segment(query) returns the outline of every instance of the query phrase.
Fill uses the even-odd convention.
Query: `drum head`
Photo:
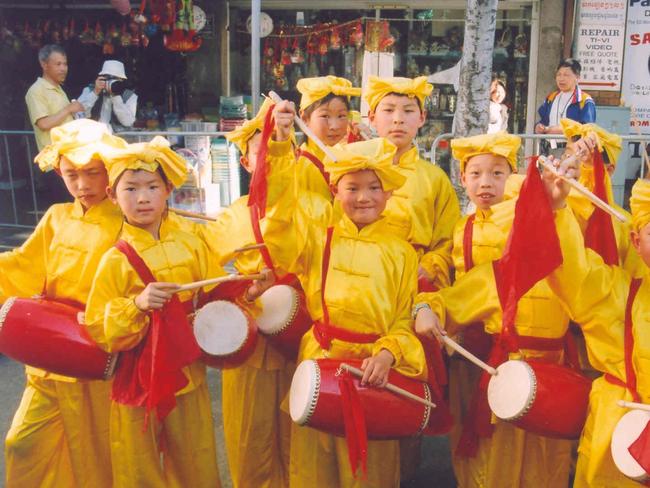
[[[278,332],[287,326],[292,317],[295,313],[298,302],[298,296],[296,290],[290,286],[286,285],[277,285],[270,288],[261,295],[260,299],[262,306],[262,312],[257,318],[257,324],[260,331],[266,334],[273,334]]]
[[[202,350],[208,354],[216,356],[225,356],[237,352],[245,343],[249,333],[249,327],[248,318],[242,310],[236,305],[227,301],[218,300],[207,304],[196,313],[194,320],[194,333],[198,344]]]
[[[318,398],[320,383],[320,372],[317,362],[313,360],[304,360],[297,367],[291,383],[289,403],[291,419],[299,425],[305,425],[309,420],[315,408]]]
[[[618,469],[626,476],[637,481],[643,481],[649,477],[646,472],[630,454],[628,449],[632,443],[637,440],[639,436],[650,420],[650,412],[635,409],[628,412],[619,420],[612,435],[611,448],[612,457]]]
[[[498,374],[491,377],[488,386],[488,403],[493,413],[502,420],[515,420],[524,415],[530,407],[535,399],[536,387],[535,376],[533,370],[526,362],[518,360],[509,360],[502,364],[497,369]]]

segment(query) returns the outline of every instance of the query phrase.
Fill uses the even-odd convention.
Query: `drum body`
[[[68,304],[46,299],[9,298],[0,309],[0,352],[15,360],[27,365],[65,376],[98,380],[110,378],[114,372],[118,355],[107,353],[98,347],[83,326],[78,323],[78,313],[84,310]]]
[[[352,366],[359,367],[362,361],[352,360],[319,359],[302,361],[297,367],[292,381],[290,393],[290,412],[292,420],[300,425],[306,426],[339,436],[344,436],[345,432],[341,396],[338,383],[339,365],[343,362]],[[417,435],[427,426],[433,412],[429,407],[397,395],[384,389],[360,386],[357,377],[352,380],[357,388],[366,421],[368,439],[395,439]],[[429,401],[431,397],[429,388],[426,383],[408,378],[392,370],[389,375],[390,382]]]
[[[488,387],[488,400],[491,410],[498,418],[510,422],[523,429],[543,436],[564,439],[577,439],[580,435],[586,419],[591,381],[577,372],[560,365],[538,361],[509,360],[497,367],[498,374],[490,379]]]
[[[259,297],[262,305],[262,311],[256,320],[260,332],[289,359],[295,360],[303,336],[311,327],[313,321],[307,310],[304,292],[286,284],[272,286]]]
[[[219,368],[237,367],[247,360],[255,350],[257,339],[257,327],[248,312],[231,302],[223,300],[216,300],[205,305],[196,312],[193,323],[194,334],[198,344],[204,353],[202,359],[208,366]]]
[[[626,476],[638,482],[643,483],[650,479],[649,475],[641,465],[633,458],[628,449],[638,438],[650,420],[650,412],[636,409],[626,413],[618,422],[613,433],[611,443],[611,453],[615,464],[620,471]]]

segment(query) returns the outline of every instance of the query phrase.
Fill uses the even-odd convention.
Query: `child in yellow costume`
[[[291,421],[286,412],[280,410],[280,403],[288,393],[295,364],[287,359],[261,335],[258,335],[256,349],[250,358],[242,365],[236,368],[222,370],[222,399],[226,447],[231,477],[235,488],[283,488],[289,485],[289,445]],[[236,249],[256,243],[253,227],[253,216],[248,205],[248,196],[243,196],[217,216],[216,222],[208,224],[201,229],[211,250],[218,254],[222,265],[234,260],[234,265],[240,273],[247,274],[259,272],[267,266],[259,250],[235,253]],[[254,119],[226,135],[227,139],[237,145],[241,153],[241,164],[251,174],[255,170],[265,117],[272,104],[267,98]],[[276,268],[275,272],[280,276],[285,275],[286,271]],[[263,219],[259,224],[261,230],[265,225]],[[263,290],[259,289],[253,295],[259,295]]]
[[[361,89],[353,87],[351,82],[343,78],[332,76],[305,78],[298,81],[296,88],[301,94],[300,109],[300,116],[319,139],[327,146],[332,146],[344,141],[348,133],[349,121],[349,107],[350,96],[361,96]],[[298,188],[320,194],[331,201],[330,178],[323,166],[324,153],[312,140],[308,139],[300,148],[298,162]]]
[[[588,416],[579,444],[577,467],[574,486],[580,488],[638,487],[642,485],[625,477],[616,467],[611,456],[610,445],[613,431],[618,421],[627,411],[616,404],[619,399],[650,403],[650,377],[646,358],[650,356],[650,346],[647,332],[650,298],[647,273],[641,278],[633,278],[628,271],[616,266],[607,266],[599,255],[590,249],[586,249],[579,225],[569,209],[563,209],[556,213],[556,223],[562,249],[563,264],[547,278],[553,290],[567,307],[573,320],[579,323],[585,336],[590,364],[604,375],[593,382]],[[632,244],[647,267],[650,263],[650,181],[638,180],[633,188],[630,203],[633,220]],[[626,353],[631,359],[631,369],[626,371]],[[636,376],[636,389],[631,380]],[[627,345],[626,334],[632,339]]]
[[[481,322],[486,333],[490,336],[501,332],[502,311],[492,277],[492,261],[500,257],[505,247],[514,215],[514,200],[502,201],[508,177],[515,167],[520,138],[502,133],[469,137],[452,141],[453,155],[461,162],[462,181],[469,198],[477,207],[476,214],[467,217],[457,226],[454,238],[454,258],[457,265],[457,280],[453,286],[434,294],[422,293],[417,298],[418,308],[428,304],[450,335],[467,332]],[[471,408],[481,371],[473,364],[463,364],[464,358],[452,359],[450,378],[450,402],[457,421],[463,421],[452,432],[453,464],[459,487],[547,487],[568,486],[571,441],[547,438],[527,432],[508,423],[497,421],[490,436],[483,431],[487,426],[476,425],[476,412]],[[534,358],[557,363],[564,361],[564,339],[569,323],[569,318],[545,281],[540,281],[519,301],[515,323],[521,349],[518,357]],[[432,311],[425,307],[417,312],[416,333],[428,334],[425,318],[431,317]]]
[[[453,229],[461,214],[456,195],[449,179],[441,169],[420,158],[414,140],[425,121],[424,101],[433,88],[424,77],[410,78],[380,78],[371,76],[363,95],[369,106],[369,119],[379,136],[389,139],[397,148],[393,162],[407,181],[394,194],[387,204],[386,215],[396,233],[408,241],[416,249],[419,259],[419,275],[421,287],[426,286],[429,291],[449,286]]]
[[[264,239],[275,262],[297,275],[305,292],[309,311],[316,323],[302,338],[298,360],[324,358],[363,358],[364,384],[383,385],[391,367],[408,376],[425,379],[426,369],[423,351],[410,326],[410,305],[416,289],[417,273],[417,256],[408,244],[392,234],[381,214],[392,191],[401,185],[404,179],[392,164],[395,147],[383,138],[332,148],[338,162],[325,161],[341,212],[329,210],[322,218],[315,219],[296,202],[295,179],[288,190],[269,200],[266,216],[267,226]],[[394,487],[399,485],[399,443],[395,441],[369,441],[367,453],[367,480],[356,479],[349,465],[345,439],[293,424],[291,435],[290,487]],[[293,172],[291,151],[288,135],[294,113],[290,103],[285,102],[276,108],[277,134],[270,147],[269,187],[291,180]],[[322,267],[326,248],[331,250],[328,267]],[[312,199],[324,201],[323,197],[312,194]],[[321,281],[325,272],[325,290]]]
[[[197,291],[176,292],[179,284],[205,279],[223,273],[213,260],[206,246],[197,236],[184,232],[174,221],[167,218],[166,201],[173,187],[179,187],[186,178],[187,168],[185,161],[171,150],[166,139],[157,136],[149,143],[133,144],[108,156],[109,197],[121,207],[125,217],[119,243],[105,253],[98,267],[86,308],[86,324],[91,335],[106,351],[121,352],[112,394],[110,434],[114,487],[218,487],[220,483],[216,459],[216,450],[205,365],[197,359],[200,353],[185,316]],[[166,350],[165,366],[173,371],[160,378],[160,369],[153,369]],[[151,374],[146,367],[147,352],[153,341],[157,341],[151,352]],[[164,387],[166,392],[155,400],[152,395]],[[134,391],[138,397],[129,396]]]
[[[126,142],[109,134],[105,126],[91,120],[84,119],[67,123],[51,130],[52,142],[37,155],[36,160],[42,170],[55,169],[61,176],[75,202],[56,204],[49,208],[32,234],[20,248],[0,254],[0,304],[10,296],[29,297],[41,294],[49,298],[85,304],[96,268],[103,253],[115,243],[120,231],[122,219],[119,209],[106,197],[107,175],[102,156],[110,146],[126,146]],[[6,487],[11,488],[38,487],[112,487],[109,440],[109,406],[110,382],[81,380],[57,375],[27,366],[27,385],[7,436],[5,448],[6,464]]]

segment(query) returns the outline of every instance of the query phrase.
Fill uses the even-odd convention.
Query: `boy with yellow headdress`
[[[453,256],[457,280],[454,285],[435,294],[423,293],[416,298],[416,332],[426,335],[431,332],[425,325],[425,317],[437,316],[450,335],[460,334],[460,340],[466,348],[486,360],[501,331],[502,313],[496,288],[492,283],[492,262],[502,256],[513,221],[515,200],[502,201],[509,176],[517,170],[517,155],[521,138],[501,132],[452,140],[452,156],[460,161],[461,179],[469,198],[476,206],[476,213],[463,218],[455,228]],[[458,487],[554,487],[568,485],[571,441],[552,439],[529,433],[508,423],[499,421],[493,427],[479,415],[477,388],[482,371],[462,358],[453,355],[450,366],[450,403],[456,422],[451,434],[452,459]],[[556,363],[563,361],[564,339],[569,323],[569,318],[545,281],[540,281],[518,303],[515,325],[522,348],[517,357],[540,359]]]
[[[280,403],[288,392],[295,364],[287,359],[262,335],[258,335],[257,344],[253,354],[244,364],[236,368],[224,369],[222,375],[222,396],[225,442],[233,487],[254,487],[281,488],[289,485],[289,455],[290,417],[280,409]],[[268,260],[259,249],[241,252],[235,250],[257,243],[255,225],[261,230],[265,228],[265,220],[259,218],[246,195],[236,201],[216,217],[216,222],[200,227],[202,234],[211,251],[217,255],[222,265],[234,260],[234,265],[239,272],[245,274],[256,273],[266,268],[271,268],[279,278],[286,276],[287,272]],[[266,99],[256,117],[226,135],[227,139],[236,144],[241,153],[241,164],[250,173],[254,173],[265,120],[272,103]],[[249,294],[248,300],[253,300],[263,292],[263,287]],[[270,142],[269,147],[271,158],[275,153],[274,143]],[[286,184],[277,189],[269,189],[270,193],[286,190]],[[293,165],[294,157],[291,150],[286,156]],[[251,310],[254,316],[260,312],[260,307],[256,306]]]
[[[330,204],[325,214],[315,218],[297,200],[292,166],[289,158],[270,158],[269,189],[281,182],[289,183],[289,189],[269,197],[266,212],[265,242],[274,261],[297,276],[305,292],[308,310],[315,323],[302,338],[298,360],[323,358],[344,359],[348,358],[363,359],[364,383],[377,386],[385,384],[391,366],[408,377],[426,379],[426,366],[423,351],[410,326],[410,305],[417,286],[417,257],[411,246],[393,234],[381,214],[392,192],[403,184],[404,178],[392,163],[396,147],[384,138],[332,148],[336,161],[324,160],[341,212],[334,212]],[[350,468],[345,439],[293,424],[291,432],[290,486],[339,487],[394,487],[399,485],[399,445],[397,441],[369,441],[367,452],[367,480],[355,479],[356,467]],[[294,113],[290,103],[284,102],[276,107],[275,116],[277,125],[273,151],[284,155],[290,151],[289,135]],[[327,202],[321,195],[311,194],[309,198]]]
[[[379,136],[389,139],[397,148],[393,162],[406,180],[405,184],[394,193],[394,197],[387,204],[386,215],[396,233],[406,239],[418,252],[420,284],[428,289],[438,289],[450,285],[451,248],[453,228],[460,216],[458,201],[448,177],[440,168],[421,159],[414,141],[418,131],[424,124],[426,116],[423,103],[432,90],[432,85],[426,82],[426,77],[411,78],[380,78],[371,76],[363,94],[369,106],[369,119]]]
[[[626,478],[614,464],[610,447],[613,433],[618,421],[628,410],[616,404],[620,400],[650,403],[650,372],[647,359],[650,355],[650,344],[647,332],[650,313],[650,288],[647,277],[647,267],[650,263],[650,181],[640,179],[634,185],[630,202],[633,228],[631,242],[646,266],[646,274],[641,278],[635,278],[626,270],[618,266],[607,266],[600,255],[586,247],[579,224],[568,207],[557,211],[555,221],[563,256],[563,264],[552,273],[547,280],[569,311],[573,320],[579,323],[585,336],[590,363],[604,375],[593,382],[587,420],[580,440],[574,486],[580,488],[639,487],[639,482]],[[631,447],[628,452],[641,464],[649,471],[647,449],[644,455]],[[647,436],[647,427],[641,437]]]
[[[172,188],[181,186],[187,175],[187,163],[172,150],[165,138],[157,137],[148,143],[132,144],[107,156],[110,198],[121,207],[125,217],[118,243],[106,252],[98,265],[86,309],[86,323],[89,333],[101,347],[110,352],[120,352],[121,358],[116,371],[112,394],[110,431],[114,487],[148,486],[155,487],[179,486],[214,487],[220,485],[205,366],[199,359],[200,353],[185,314],[191,309],[196,291],[178,291],[178,284],[207,279],[224,273],[200,238],[185,231],[167,216],[167,200]]]
[[[35,160],[43,171],[54,169],[60,174],[74,201],[51,206],[40,221],[33,233],[20,248],[0,254],[0,304],[12,296],[25,297],[43,295],[49,299],[79,304],[80,311],[86,302],[96,268],[103,253],[114,244],[119,234],[122,220],[120,211],[106,196],[107,174],[102,157],[113,147],[126,147],[126,142],[110,134],[104,125],[91,120],[75,120],[51,130],[52,142],[37,155]],[[80,380],[55,374],[28,366],[26,388],[6,438],[6,486],[10,488],[37,487],[112,487],[108,431],[110,382]]]
[[[361,95],[361,89],[353,87],[349,80],[334,76],[304,78],[298,81],[296,88],[301,94],[300,107],[300,116],[319,139],[327,146],[333,146],[343,141],[348,134],[349,122],[350,97]],[[315,142],[308,138],[300,147],[298,163],[298,189],[317,193],[332,201],[329,176],[323,165],[324,153]]]

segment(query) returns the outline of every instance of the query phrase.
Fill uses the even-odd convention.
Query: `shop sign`
[[[625,63],[621,93],[622,103],[632,109],[631,126],[639,128],[642,133],[650,135],[650,2],[629,0],[625,48]],[[632,133],[638,133],[636,128]]]
[[[621,87],[621,79],[623,68],[623,57],[625,42],[625,24],[626,2],[622,0],[579,0],[579,22],[576,34],[575,57],[580,61],[582,68],[580,83],[586,90],[611,91],[619,91]]]

